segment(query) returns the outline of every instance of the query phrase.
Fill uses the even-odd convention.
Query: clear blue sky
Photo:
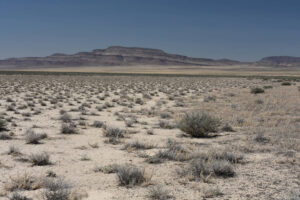
[[[74,53],[80,51],[88,51],[98,48],[105,48],[111,45],[136,46],[162,49],[168,52],[197,57],[220,58],[227,58],[248,61],[256,60],[265,56],[276,55],[283,55],[300,56],[300,0],[295,0],[0,0],[0,58],[27,56],[45,56],[56,52],[65,53]]]

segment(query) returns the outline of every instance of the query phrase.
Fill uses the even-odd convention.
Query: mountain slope
[[[13,58],[2,60],[0,60],[0,67],[12,67],[16,68],[37,67],[57,67],[80,66],[116,66],[143,65],[209,65],[231,65],[238,64],[240,62],[226,59],[217,60],[202,58],[195,58],[179,55],[166,53],[162,50],[145,48],[131,47],[112,46],[105,49],[96,49],[91,52],[80,52],[72,55],[58,53],[45,57],[35,57]]]
[[[266,66],[281,67],[300,67],[300,57],[282,56],[269,56],[271,57],[266,57],[255,63],[258,65]]]

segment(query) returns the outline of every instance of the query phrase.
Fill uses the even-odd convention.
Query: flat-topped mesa
[[[11,67],[17,68],[28,67],[34,68],[43,67],[66,67],[95,66],[116,66],[151,65],[168,66],[172,65],[183,66],[189,66],[193,65],[196,66],[229,65],[238,64],[238,61],[220,60],[216,60],[204,58],[195,58],[174,54],[170,54],[158,49],[131,47],[111,46],[105,49],[96,49],[90,52],[82,52],[71,54],[56,53],[49,56],[43,57],[29,57],[0,60],[0,68]]]

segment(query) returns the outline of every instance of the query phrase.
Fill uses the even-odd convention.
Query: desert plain
[[[168,199],[189,200],[208,199],[259,200],[263,199],[286,200],[298,199],[300,194],[300,78],[258,77],[238,77],[218,76],[214,77],[196,76],[153,76],[127,74],[107,75],[29,74],[0,74],[0,199],[19,200],[37,199],[54,200],[77,199],[104,200],[115,199],[131,199],[135,200],[150,199],[164,200]]]

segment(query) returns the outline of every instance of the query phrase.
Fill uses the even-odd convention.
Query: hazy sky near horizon
[[[89,51],[93,49],[105,48],[112,45],[145,47],[162,49],[167,52],[196,57],[215,58],[226,58],[247,61],[254,61],[266,56],[281,55],[300,56],[300,0],[295,0],[0,0],[0,59],[12,57],[33,56],[46,56],[56,52],[63,53],[75,53],[81,51]]]

